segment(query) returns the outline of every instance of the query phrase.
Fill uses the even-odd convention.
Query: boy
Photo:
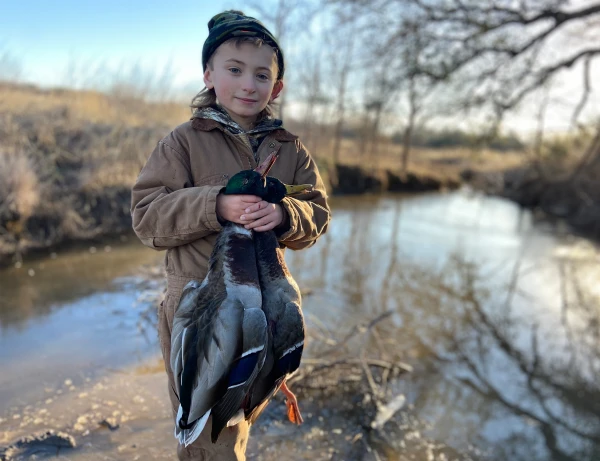
[[[132,214],[134,230],[143,243],[156,250],[167,250],[165,261],[167,282],[167,292],[158,312],[159,337],[169,383],[169,395],[175,416],[179,403],[174,392],[173,376],[170,366],[171,329],[173,318],[183,287],[191,280],[203,280],[207,272],[208,261],[223,220],[239,223],[257,232],[274,230],[282,246],[297,250],[309,247],[326,231],[330,216],[325,189],[316,165],[296,136],[283,129],[281,120],[272,119],[269,104],[275,100],[283,88],[284,58],[276,39],[260,22],[237,11],[228,11],[214,16],[209,23],[209,35],[203,47],[202,58],[205,88],[193,100],[192,107],[196,109],[191,120],[179,126],[158,143],[140,174],[132,191]],[[224,195],[220,193],[230,177],[241,170],[254,168],[272,152],[279,152],[280,156],[269,174],[288,184],[310,183],[314,185],[314,190],[297,198],[285,198],[281,204],[270,204],[252,195]],[[196,442],[187,448],[178,446],[179,460],[244,460],[249,427],[245,421],[224,431],[215,445],[210,442],[210,422]]]

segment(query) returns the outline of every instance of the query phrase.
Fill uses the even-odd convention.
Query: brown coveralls
[[[179,126],[158,143],[141,172],[132,191],[132,214],[134,231],[144,244],[156,250],[167,250],[165,261],[167,284],[166,295],[158,310],[158,333],[168,378],[168,386],[174,417],[179,405],[174,389],[173,375],[170,366],[171,329],[175,310],[184,286],[192,279],[202,281],[206,274],[210,255],[221,227],[216,214],[216,198],[231,176],[242,170],[257,166],[250,146],[239,136],[233,135],[214,120],[196,118]],[[314,191],[295,198],[286,197],[282,202],[285,216],[284,225],[277,231],[281,245],[296,250],[310,247],[327,228],[330,216],[325,188],[315,163],[297,137],[282,128],[268,134],[257,151],[261,162],[272,152],[279,152],[279,157],[269,174],[288,184],[313,184]],[[210,442],[210,423],[195,443],[186,448],[178,446],[179,460],[244,460],[249,428],[246,421],[224,431],[215,445]]]

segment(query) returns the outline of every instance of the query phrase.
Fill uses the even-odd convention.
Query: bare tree
[[[352,10],[347,16],[341,11],[336,11],[336,18],[335,29],[325,36],[328,53],[328,60],[331,69],[329,73],[332,77],[332,86],[337,89],[336,99],[334,113],[332,118],[335,122],[333,138],[334,136],[332,151],[333,163],[339,163],[343,128],[348,107],[350,78],[353,68],[356,64],[355,59],[355,44],[357,32],[357,24]]]
[[[487,120],[488,136],[495,135],[506,114],[516,109],[532,95],[544,89],[551,83],[554,93],[565,87],[560,80],[572,75],[568,71],[582,72],[583,85],[578,96],[569,90],[568,99],[571,103],[573,125],[579,125],[579,120],[584,112],[599,76],[594,75],[600,68],[594,65],[600,55],[600,37],[598,32],[600,23],[600,1],[596,0],[574,4],[565,0],[493,0],[486,2],[475,0],[375,0],[371,2],[360,0],[333,0],[337,4],[353,5],[378,24],[377,33],[383,37],[373,41],[372,49],[382,57],[392,54],[405,58],[404,66],[396,68],[396,80],[406,82],[405,91],[409,99],[408,126],[419,101],[414,92],[416,79],[424,79],[446,86],[453,97],[451,103],[455,113],[462,109],[477,114],[478,121]],[[600,151],[592,145],[588,151],[600,155]],[[584,164],[596,163],[587,157]]]
[[[269,3],[254,1],[248,2],[248,6],[259,13],[261,20],[270,25],[275,36],[278,40],[280,44],[285,50],[289,37],[295,34],[299,34],[310,25],[312,19],[318,10],[308,0],[274,0]],[[279,98],[279,117],[283,119],[287,98],[285,90]]]
[[[580,30],[600,24],[600,2],[573,8],[564,0],[543,1],[537,0],[523,0],[517,4],[509,0],[495,0],[483,3],[476,0],[411,0],[404,2],[390,2],[397,7],[398,3],[406,3],[396,29],[388,36],[387,47],[402,46],[410,35],[418,34],[423,49],[420,57],[415,63],[414,71],[438,81],[459,81],[464,90],[461,96],[466,106],[488,106],[499,119],[507,111],[515,108],[529,95],[560,74],[580,64],[586,80],[583,96],[575,108],[577,117],[585,107],[593,79],[589,75],[592,68],[589,63],[600,55],[597,38]]]
[[[404,73],[406,99],[408,103],[408,111],[406,125],[403,134],[403,141],[401,167],[403,172],[407,171],[410,153],[412,145],[412,139],[417,120],[423,108],[425,101],[435,85],[428,76],[419,75],[418,67],[424,47],[423,40],[415,30],[410,43],[404,49],[401,55],[401,62],[397,64],[399,68],[407,68],[409,71]]]
[[[329,100],[323,91],[323,62],[321,50],[316,50],[316,54],[305,54],[304,65],[300,74],[300,93],[304,108],[304,130],[303,141],[312,154],[316,156],[320,143],[320,132],[323,127],[323,118],[322,116],[324,107],[329,104]]]
[[[401,167],[403,172],[407,171],[410,152],[412,145],[412,138],[416,122],[417,116],[421,108],[421,103],[417,89],[417,84],[416,80],[417,78],[414,74],[409,80],[408,96],[409,110],[408,118],[403,135],[402,160],[402,165]]]

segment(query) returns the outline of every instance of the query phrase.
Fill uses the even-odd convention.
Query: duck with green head
[[[286,395],[287,414],[290,421],[300,425],[303,421],[295,396],[285,382],[299,367],[303,350],[305,335],[305,329],[301,306],[301,293],[286,264],[274,231],[254,233],[254,241],[262,298],[262,307],[267,320],[269,341],[264,364],[250,391],[250,402],[246,409],[246,418],[252,422],[256,420],[271,398],[279,389]],[[266,200],[273,203],[279,203],[285,196],[298,194],[312,189],[312,185],[286,185],[277,179],[266,176],[267,196]],[[256,169],[264,175],[264,165]],[[266,168],[267,173],[276,158]]]
[[[202,432],[210,416],[212,420],[211,440],[215,442],[224,426],[237,424],[244,417],[251,399],[249,391],[259,374],[272,347],[269,324],[263,304],[259,271],[253,237],[254,232],[234,223],[226,222],[217,240],[209,261],[209,270],[203,282],[191,281],[184,289],[173,320],[171,350],[171,366],[175,377],[176,389],[180,404],[176,420],[175,436],[182,445],[189,446]],[[293,193],[304,186],[282,186],[286,192],[280,197],[282,187],[268,187],[266,176],[276,158],[271,156],[255,170],[245,170],[231,177],[223,193],[228,194],[252,194],[267,200],[282,199],[287,192]]]

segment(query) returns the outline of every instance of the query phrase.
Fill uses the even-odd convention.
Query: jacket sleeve
[[[330,210],[327,201],[327,193],[315,162],[302,144],[298,142],[298,161],[294,178],[294,184],[311,184],[315,187],[312,192],[300,195],[294,198],[286,196],[281,203],[288,220],[284,227],[277,232],[280,243],[293,250],[299,250],[313,246],[319,236],[326,232],[330,218]]]
[[[222,229],[216,214],[216,197],[223,186],[209,186],[193,187],[193,180],[190,169],[189,155],[172,134],[159,142],[141,171],[132,190],[132,204],[131,209],[133,229],[142,242],[151,248],[161,250],[185,244]]]

